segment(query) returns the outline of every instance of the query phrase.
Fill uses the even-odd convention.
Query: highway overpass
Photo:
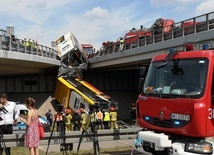
[[[179,22],[171,26],[171,32],[158,34],[152,33],[151,37],[145,37],[139,36],[136,42],[136,40],[128,44],[125,41],[124,50],[119,50],[118,44],[116,44],[110,48],[99,52],[96,56],[89,59],[89,66],[87,71],[83,73],[84,75],[84,79],[120,103],[119,110],[119,116],[124,119],[129,119],[128,110],[129,105],[137,100],[138,93],[137,88],[138,88],[139,68],[140,66],[144,65],[148,66],[153,56],[162,53],[168,53],[170,48],[174,48],[176,50],[185,50],[185,43],[194,43],[195,49],[201,49],[203,44],[208,44],[210,49],[214,44],[214,12],[209,13]],[[7,92],[11,100],[23,102],[26,97],[32,96],[37,99],[39,105],[38,107],[42,109],[41,116],[45,113],[50,102],[50,97],[54,92],[58,68],[60,65],[60,61],[57,56],[57,51],[53,49],[39,44],[37,47],[27,47],[23,45],[24,40],[20,39],[14,40],[12,37],[0,36],[0,85],[1,83],[0,92]],[[181,26],[186,22],[192,23],[190,26],[186,27]]]

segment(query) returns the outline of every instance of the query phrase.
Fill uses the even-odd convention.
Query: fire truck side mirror
[[[140,94],[143,90],[144,78],[139,78],[138,85],[138,91]]]
[[[145,78],[146,75],[148,70],[148,67],[140,67],[140,77]]]
[[[138,92],[141,93],[143,89],[143,86],[144,82],[148,69],[148,67],[140,67],[140,77],[138,83]]]

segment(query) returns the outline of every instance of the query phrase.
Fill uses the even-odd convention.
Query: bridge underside
[[[0,76],[22,75],[31,74],[42,74],[40,73],[48,74],[48,72],[57,72],[58,68],[58,67],[60,64],[59,60],[56,60],[44,57],[33,55],[21,53],[16,53],[18,52],[0,50]]]
[[[92,70],[84,73],[84,80],[88,81],[90,83],[101,91],[107,95],[108,95],[119,103],[119,109],[118,114],[119,112],[119,118],[123,120],[130,120],[131,116],[128,110],[128,109],[131,104],[131,103],[136,102],[138,95],[138,89],[137,91],[138,86],[139,70],[138,68],[131,68],[133,69],[115,70],[100,70],[95,72],[93,71]]]

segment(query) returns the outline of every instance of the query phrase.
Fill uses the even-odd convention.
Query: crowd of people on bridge
[[[36,49],[38,46],[38,45],[37,41],[35,41],[32,39],[28,39],[28,41],[25,37],[23,41],[22,42],[22,43],[26,48],[30,48],[31,46]]]

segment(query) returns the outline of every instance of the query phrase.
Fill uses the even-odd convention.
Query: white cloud
[[[206,13],[210,13],[208,12],[214,11],[214,1],[212,0],[206,0],[202,2],[196,7],[195,12],[196,15],[200,15]]]
[[[45,0],[38,0],[34,1],[24,0],[12,0],[10,1],[3,1],[0,6],[0,10],[7,16],[8,20],[12,20],[9,23],[10,25],[15,27],[15,34],[18,34],[18,37],[23,38],[32,38],[39,41],[40,42],[45,43],[48,47],[50,44],[50,40],[47,39],[51,38],[49,36],[54,32],[48,32],[49,30],[44,27],[49,24],[48,19],[54,15],[57,9],[58,8],[62,7],[68,3],[71,3],[76,0],[62,0],[64,1],[53,0],[49,1]],[[19,21],[18,25],[16,24],[17,20],[19,20]],[[50,30],[52,28],[51,27],[54,25],[50,25]],[[45,37],[47,41],[45,41]],[[57,22],[56,20],[55,23]]]
[[[86,12],[85,15],[93,18],[106,18],[109,14],[108,10],[100,8],[101,7],[95,7],[97,8],[93,8],[92,10]]]
[[[68,32],[72,32],[81,43],[91,43],[97,48],[101,47],[102,42],[109,40],[110,41],[115,41],[127,31],[134,27],[139,29],[141,24],[148,29],[154,22],[158,18],[171,18],[184,20],[187,15],[194,18],[194,10],[200,14],[205,10],[212,10],[213,0],[149,0],[137,0],[130,2],[127,0],[116,0],[118,1],[111,0],[108,2],[98,0],[94,0],[90,2],[87,0],[39,0],[35,1],[23,0],[12,0],[8,1],[2,1],[0,7],[0,19],[5,22],[0,25],[7,25],[15,27],[15,33],[20,38],[31,38],[36,40],[40,43],[50,47],[50,42],[55,40],[61,36]],[[13,5],[13,9],[11,9]]]
[[[74,34],[80,42],[81,43],[89,43],[93,44],[96,48],[97,49],[101,47],[102,46],[102,42],[109,40],[110,41],[115,41],[121,36],[122,36],[125,30],[130,30],[133,26],[137,26],[136,25],[140,27],[140,24],[133,22],[132,23],[133,18],[137,12],[136,11],[134,7],[130,5],[131,6],[123,7],[119,8],[112,11],[99,7],[92,8],[92,9],[87,11],[81,15],[66,15],[62,18],[67,19],[72,19],[65,24],[63,30],[60,30],[60,33],[63,34],[69,31],[73,32]],[[143,24],[142,20],[138,20]]]
[[[170,6],[185,5],[190,5],[196,3],[197,1],[201,1],[199,0],[150,0],[150,5],[151,7],[155,7]]]

